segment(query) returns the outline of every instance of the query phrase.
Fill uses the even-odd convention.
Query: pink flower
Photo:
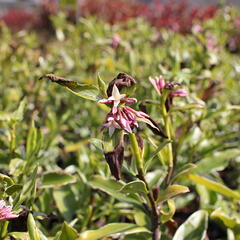
[[[113,48],[117,48],[121,42],[121,38],[118,34],[114,34],[112,38],[112,43],[111,44]]]
[[[112,94],[112,96],[107,99],[102,99],[98,101],[100,103],[113,105],[112,112],[115,114],[117,112],[117,108],[120,103],[133,104],[137,102],[137,99],[133,98],[126,98],[126,94],[120,94],[119,90],[115,84],[113,87]]]
[[[235,22],[235,26],[239,28],[240,28],[240,16],[236,18]]]
[[[175,87],[180,86],[180,84],[173,82],[165,82],[164,78],[161,76],[157,77],[154,78],[150,77],[149,76],[149,80],[152,84],[158,93],[158,94],[162,94],[163,90],[165,89],[170,90],[169,96],[172,98],[175,97],[186,97],[188,94],[186,90],[184,89],[178,89],[174,90]]]
[[[201,25],[199,24],[194,24],[192,28],[192,32],[195,34],[197,34],[203,31],[203,29]]]
[[[154,77],[156,78],[149,77],[149,80],[152,84],[156,90],[159,94],[161,93],[165,85],[165,81],[161,75],[158,77]]]
[[[102,131],[105,127],[109,129],[109,134],[110,138],[114,133],[116,128],[117,129],[121,129],[129,133],[132,133],[132,129],[135,127],[138,127],[137,118],[150,118],[148,115],[140,111],[137,111],[127,106],[122,106],[122,107],[113,105],[112,109],[111,110],[107,115],[105,120],[101,128]],[[107,100],[101,100],[100,103],[114,104],[113,103],[114,100],[110,99],[111,97]],[[128,98],[123,102],[126,103],[134,103],[137,101],[136,99],[132,100],[132,98]],[[110,101],[112,102],[107,102]]]
[[[0,200],[0,220],[6,220],[14,218],[16,218],[19,216],[13,212],[12,211],[12,206],[6,206],[6,205],[4,200]]]
[[[206,36],[206,48],[210,51],[217,51],[218,49],[218,41],[215,35],[211,34],[212,33],[207,33]]]
[[[171,91],[170,93],[170,97],[173,97],[171,98],[176,97],[186,97],[188,94],[186,90],[184,89],[179,89],[177,90]]]

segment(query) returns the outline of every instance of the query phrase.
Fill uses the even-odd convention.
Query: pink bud
[[[192,28],[192,32],[196,34],[197,34],[203,31],[203,29],[201,25],[199,24],[194,24]]]
[[[133,104],[137,102],[137,99],[135,98],[125,98],[127,99],[122,99],[121,102],[124,103],[129,104]]]
[[[149,76],[149,80],[154,87],[156,91],[160,94],[165,85],[165,81],[163,77],[161,76],[157,77],[154,78],[150,77]]]
[[[178,90],[174,90],[170,92],[170,97],[186,97],[188,94],[186,90],[184,89],[176,89]]]
[[[113,48],[117,48],[121,42],[121,39],[119,35],[118,34],[114,34],[112,38],[112,44],[111,44]]]
[[[105,104],[113,104],[113,100],[106,99],[102,99],[98,101],[98,103]]]

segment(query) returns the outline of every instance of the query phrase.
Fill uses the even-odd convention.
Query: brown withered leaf
[[[116,180],[120,180],[121,170],[124,158],[124,142],[122,138],[121,140],[117,146],[115,147],[113,151],[104,154],[105,156],[105,158],[109,166],[111,173],[116,179]]]
[[[56,83],[60,85],[65,87],[74,94],[82,98],[83,98],[90,100],[95,101],[97,100],[98,92],[99,92],[97,87],[95,86],[83,83],[78,83],[80,82],[70,80],[62,77],[57,76],[53,74],[46,74],[39,78],[40,80],[44,78],[50,79],[51,81]]]
[[[130,87],[136,84],[136,80],[132,78],[132,77],[127,74],[123,72],[122,72],[118,74],[117,77],[114,78],[109,84],[107,90],[107,94],[109,98],[112,94],[112,90],[114,85],[116,85],[120,92],[123,87]]]

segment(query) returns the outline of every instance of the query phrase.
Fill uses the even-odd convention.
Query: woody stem
[[[142,155],[139,148],[136,136],[134,133],[130,133],[129,136],[131,141],[131,145],[133,154],[135,157],[136,161],[136,165],[138,173],[138,178],[144,182],[146,186],[148,192],[147,195],[150,205],[151,209],[151,214],[152,232],[152,239],[155,240],[160,240],[159,220],[159,214],[157,210],[157,206],[154,199],[153,194],[146,180],[144,175],[143,162]]]

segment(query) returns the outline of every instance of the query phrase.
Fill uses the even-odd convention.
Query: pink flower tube
[[[5,202],[4,200],[0,200],[0,220],[6,220],[16,218],[19,216],[16,213],[12,212],[12,206],[6,206]]]

